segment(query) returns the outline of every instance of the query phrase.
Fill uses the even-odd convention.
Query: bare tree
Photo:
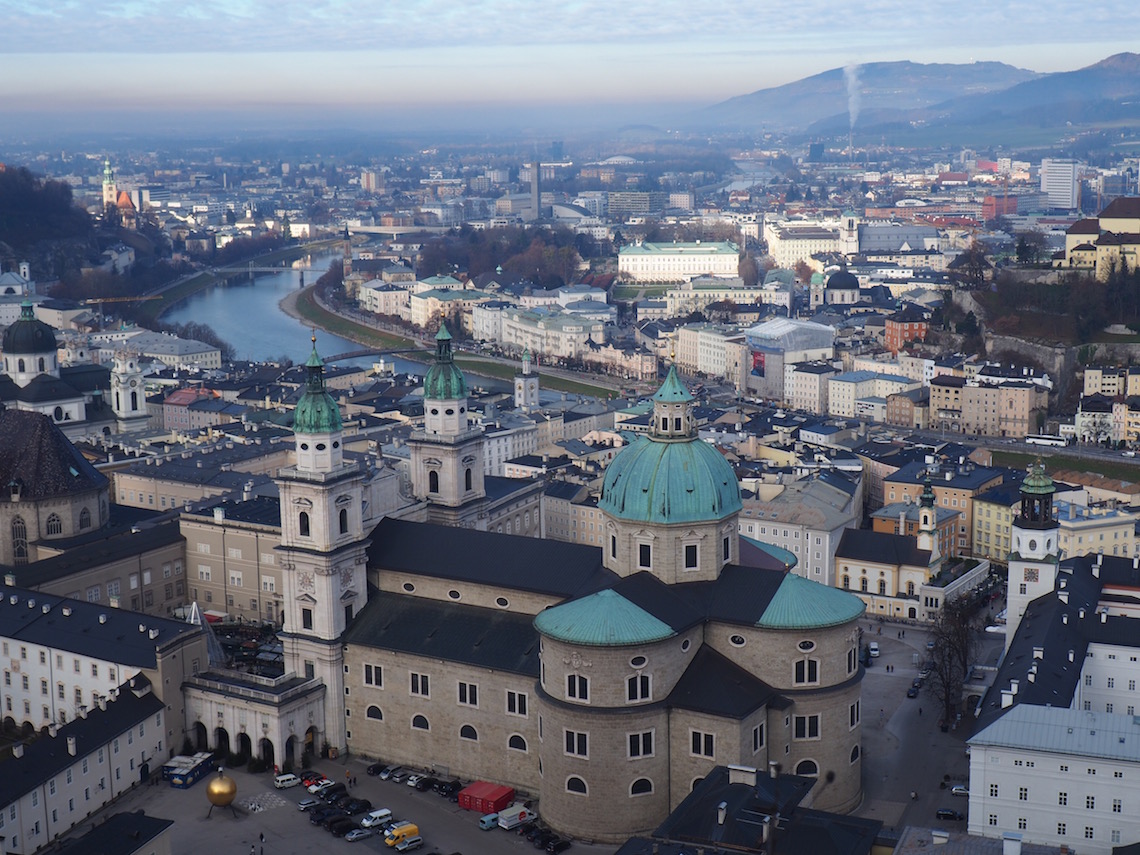
[[[931,690],[941,705],[943,722],[951,720],[961,699],[964,681],[975,654],[976,640],[970,621],[971,611],[968,598],[962,597],[944,602],[932,626],[932,635],[934,646],[932,655],[933,665],[930,676]]]

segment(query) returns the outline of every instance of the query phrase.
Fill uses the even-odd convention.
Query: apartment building
[[[977,465],[966,459],[962,459],[956,464],[912,462],[883,478],[884,503],[906,502],[918,503],[926,478],[930,478],[935,497],[935,506],[958,511],[957,550],[961,554],[971,548],[971,539],[974,528],[974,497],[1002,483],[1003,475],[1001,471]]]
[[[858,413],[858,402],[863,399],[872,398],[883,398],[885,414],[885,400],[888,396],[917,387],[918,383],[900,375],[882,374],[869,371],[843,372],[829,379],[828,411],[831,416],[846,418],[855,418]]]
[[[708,276],[738,277],[739,257],[739,247],[731,242],[697,242],[643,243],[620,248],[618,256],[618,272],[620,278],[641,282],[685,282],[697,277]],[[611,211],[613,203],[613,194],[611,194]]]
[[[785,365],[784,398],[786,405],[793,410],[821,415],[828,413],[830,380],[837,376],[840,372],[829,362],[813,361]]]
[[[1013,437],[1020,438],[1038,431],[1048,404],[1048,390],[1032,382],[1012,381],[997,385],[969,383],[964,377],[941,375],[930,381],[930,428],[977,436]]]

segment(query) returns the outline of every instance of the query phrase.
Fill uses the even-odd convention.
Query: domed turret
[[[55,331],[52,327],[35,317],[33,305],[26,297],[22,304],[19,318],[5,330],[2,340],[2,349],[4,357],[4,370],[15,383],[22,388],[38,376],[47,374],[58,377],[57,346]]]
[[[468,392],[464,376],[455,364],[452,349],[452,338],[445,324],[442,324],[436,336],[436,360],[428,370],[424,379],[424,397],[439,400],[455,399],[467,397]]]
[[[860,286],[857,278],[847,270],[843,269],[836,272],[829,277],[826,284],[826,289],[831,290],[853,290],[858,291]]]
[[[654,415],[649,433],[618,453],[607,468],[598,507],[606,515],[610,541],[605,553],[607,566],[623,575],[649,569],[667,582],[689,580],[685,571],[701,571],[699,578],[714,578],[722,565],[736,559],[739,550],[735,519],[742,507],[739,485],[732,468],[714,446],[698,440],[693,414],[693,398],[672,368],[654,398]],[[650,526],[676,528],[667,538],[651,530]]]
[[[307,376],[305,389],[294,410],[294,428],[298,468],[307,471],[330,471],[338,467],[342,459],[341,436],[343,425],[339,407],[326,390],[323,375],[324,364],[316,351],[314,335],[312,352],[306,364]]]

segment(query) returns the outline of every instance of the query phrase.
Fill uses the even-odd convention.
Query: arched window
[[[575,793],[585,795],[587,794],[587,786],[585,781],[579,777],[575,776],[572,776],[567,779],[566,786],[567,792]]]
[[[868,580],[864,576],[860,581],[860,589],[863,593],[868,591]]]
[[[653,785],[650,779],[642,778],[634,781],[631,786],[629,795],[633,796],[645,794],[649,794],[653,792]]]
[[[46,371],[45,365],[45,361],[43,357],[38,358],[38,370],[42,373]]]
[[[815,683],[819,683],[819,660],[812,658],[798,660],[794,664],[794,680],[796,684]]]
[[[478,737],[476,729],[470,725],[463,725],[460,729],[459,735],[461,739],[464,739],[474,741],[478,741]]]
[[[298,519],[299,535],[303,537],[310,537],[310,521],[309,514],[302,510],[299,514]]]
[[[13,554],[15,563],[20,564],[27,563],[28,557],[28,546],[26,525],[21,516],[17,516],[12,519],[11,528],[13,544]]]
[[[437,471],[431,471],[429,474],[429,492],[434,493],[439,493],[439,475]]]
[[[17,368],[18,372],[23,372],[26,370],[25,366],[25,362],[23,358],[19,358],[17,362]]]
[[[915,586],[913,581],[908,581],[906,586],[907,596],[915,596]]]
[[[62,522],[60,517],[56,514],[52,512],[47,519],[46,524],[46,531],[47,535],[58,535],[62,533]]]
[[[137,392],[133,391],[131,393],[131,404],[130,404],[132,411],[138,409],[138,396]]]
[[[64,411],[62,407],[56,406],[53,411],[53,416],[56,421],[62,421],[64,418]]]
[[[370,719],[379,720],[383,721],[383,714],[379,707],[375,705],[369,705],[366,711],[366,717]]]
[[[853,763],[859,759],[860,755],[860,749],[859,745],[855,745],[852,749],[850,756],[850,762]]]
[[[524,738],[521,735],[515,734],[508,739],[508,748],[521,751],[527,751],[527,744]]]
[[[430,726],[428,721],[424,715],[417,715],[413,717],[411,724],[414,729],[430,730]]]
[[[843,589],[850,589],[850,576],[845,574],[842,578],[842,585]]]
[[[878,593],[881,595],[885,595],[887,591],[886,590],[887,584],[885,579],[879,579],[878,582]]]
[[[91,515],[89,510],[85,507],[80,511],[79,522],[79,526],[81,530],[84,530],[91,527]]]
[[[348,514],[347,509],[341,509],[339,512],[339,530],[341,534],[348,534]]]
[[[468,492],[473,489],[473,477],[471,468],[467,468],[465,471],[465,488]]]
[[[802,776],[814,776],[818,775],[818,766],[816,762],[811,760],[802,760],[796,767],[795,774]]]
[[[121,398],[120,393],[116,390],[114,394],[114,408],[117,410],[121,408]]]

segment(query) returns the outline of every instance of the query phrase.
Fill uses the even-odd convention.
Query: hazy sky
[[[999,60],[1038,71],[1071,70],[1120,51],[1140,49],[1140,41],[1124,42],[1119,34],[1140,35],[1140,2],[1112,0],[1089,4],[1043,0],[958,4],[887,0],[852,2],[809,0],[606,0],[383,0],[0,0],[0,111],[29,109],[233,106],[292,104],[383,106],[497,103],[710,103],[850,63],[898,59],[928,62]]]

